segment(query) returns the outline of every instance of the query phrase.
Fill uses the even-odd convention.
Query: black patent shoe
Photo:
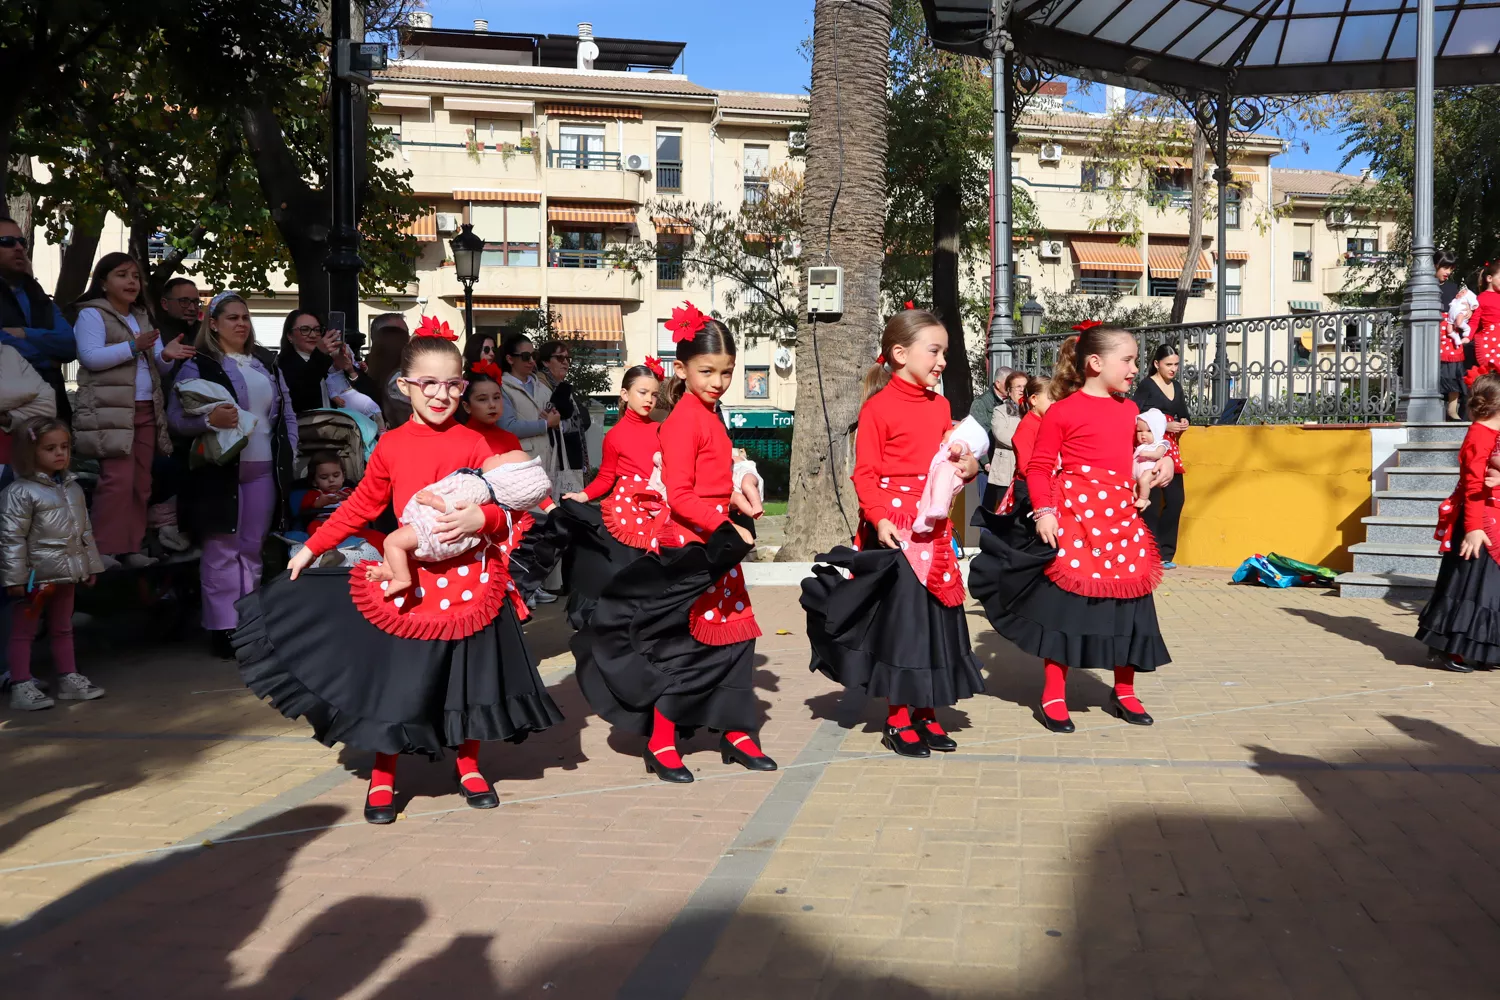
[[[1135,712],[1126,708],[1117,694],[1111,690],[1110,705],[1121,720],[1132,725],[1149,726],[1154,724],[1154,719],[1145,711]]]
[[[1056,720],[1049,717],[1045,710],[1046,705],[1044,704],[1038,708],[1041,721],[1045,728],[1054,733],[1061,734],[1071,734],[1075,732],[1076,728],[1071,718]]]
[[[236,658],[231,639],[232,630],[212,630],[209,635],[212,654],[221,659],[232,660]]]
[[[778,766],[774,760],[763,754],[759,756],[752,756],[730,742],[727,735],[722,735],[719,747],[723,764],[737,763],[752,771],[760,771],[764,772],[777,770]]]
[[[648,774],[655,774],[660,780],[671,783],[691,783],[695,780],[691,771],[684,766],[676,767],[669,767],[662,763],[648,747],[643,753],[643,757]]]
[[[463,776],[459,774],[457,782],[459,793],[469,807],[476,809],[489,809],[496,808],[499,803],[497,794],[486,780],[486,789],[479,791],[472,791],[464,783]]]
[[[923,741],[930,750],[944,753],[956,751],[959,745],[951,737],[944,733],[935,732],[930,725],[933,720],[918,719],[913,722]]]
[[[369,793],[378,790],[392,791],[388,785],[380,788],[372,788],[367,790],[367,797],[363,812],[366,822],[375,825],[388,825],[393,823],[397,820],[398,810],[393,800],[391,804],[383,806],[374,806],[369,803]]]
[[[927,758],[931,756],[931,751],[927,744],[921,737],[921,733],[912,726],[894,727],[886,725],[880,742],[888,749],[899,756],[914,758]],[[919,739],[915,742],[908,742],[903,740],[900,734],[908,731],[917,732]]]
[[[1451,654],[1434,651],[1430,658],[1435,661],[1439,669],[1459,673],[1472,673],[1475,669],[1461,659]]]

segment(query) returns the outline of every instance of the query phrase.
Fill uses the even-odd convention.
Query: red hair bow
[[[1086,320],[1073,326],[1072,329],[1079,333],[1085,332],[1094,327],[1102,325],[1102,321],[1092,320]]]
[[[1471,368],[1465,373],[1464,380],[1467,387],[1472,388],[1476,381],[1485,374],[1497,374],[1497,369],[1494,361],[1486,361]]]
[[[458,338],[446,321],[438,320],[436,316],[424,315],[421,319],[417,328],[414,332],[414,336],[425,336],[436,337],[450,341],[456,341]]]
[[[502,370],[491,360],[480,360],[472,365],[470,369],[472,373],[487,375],[492,378],[497,382],[501,381],[503,374]]]
[[[690,302],[684,302],[683,306],[673,308],[671,318],[664,324],[671,333],[674,343],[692,340],[701,329],[709,322],[710,318]]]
[[[904,303],[904,310],[914,310],[915,308],[913,301],[907,299]]]
[[[665,370],[662,362],[659,358],[652,356],[647,356],[644,360],[643,364],[652,372],[659,381],[665,379]]]

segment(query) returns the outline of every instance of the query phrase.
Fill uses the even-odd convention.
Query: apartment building
[[[422,243],[415,283],[400,305],[414,317],[425,312],[462,327],[463,289],[454,275],[448,241],[466,222],[488,245],[473,303],[476,329],[499,332],[523,309],[545,307],[557,315],[564,335],[590,345],[616,374],[650,354],[670,359],[675,351],[663,324],[685,299],[706,310],[724,307],[728,283],[685,278],[680,264],[667,258],[636,272],[613,264],[611,247],[644,238],[669,246],[691,238],[678,219],[647,213],[648,202],[666,199],[737,206],[766,196],[772,172],[790,160],[789,136],[806,114],[800,96],[711,90],[675,71],[685,47],[680,43],[597,37],[583,24],[577,37],[493,32],[478,21],[473,30],[436,29],[419,23],[373,89],[380,108],[376,121],[393,132],[390,154],[412,174],[411,185],[427,209],[411,230]],[[732,426],[747,430],[791,427],[794,402],[794,354],[780,343],[764,341],[742,347],[736,381],[725,401]]]

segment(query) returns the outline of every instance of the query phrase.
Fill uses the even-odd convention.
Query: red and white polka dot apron
[[[938,521],[930,532],[916,535],[912,532],[919,501],[926,484],[926,474],[880,477],[879,489],[887,507],[889,518],[898,531],[903,554],[924,587],[945,606],[954,607],[961,605],[965,598],[965,591],[956,553],[953,548],[952,522],[947,516]],[[855,548],[876,546],[873,525],[864,539],[855,539]]]
[[[1462,363],[1465,359],[1462,344],[1455,344],[1451,335],[1451,328],[1447,318],[1442,318],[1440,322],[1439,333],[1439,356],[1440,362],[1451,363]]]
[[[1082,465],[1075,469],[1063,468],[1052,477],[1054,504],[1058,512],[1058,555],[1046,569],[1047,577],[1063,589],[1083,597],[1134,598],[1149,595],[1159,582],[1163,571],[1156,544],[1134,504],[1134,486],[1128,466],[1123,472]]]
[[[1500,369],[1500,333],[1495,324],[1487,324],[1484,329],[1474,334],[1472,338],[1477,366],[1482,369],[1493,367]]]
[[[626,545],[650,551],[659,550],[657,534],[667,519],[668,509],[662,495],[650,487],[647,480],[638,475],[619,477],[612,492],[601,499],[601,517],[606,530],[617,540]]]
[[[448,560],[432,563],[412,560],[413,585],[392,599],[386,596],[387,583],[366,580],[365,569],[379,564],[367,561],[350,569],[350,589],[353,602],[367,620],[387,633],[401,638],[449,640],[466,638],[488,626],[499,612],[504,601],[510,599],[522,621],[528,614],[508,571],[508,556],[521,532],[518,519],[510,519],[511,534],[502,539],[486,536],[478,546]]]
[[[1461,487],[1440,504],[1434,537],[1439,543],[1440,554],[1448,554],[1462,539],[1456,536],[1458,518],[1463,502]],[[1500,565],[1500,517],[1496,517],[1495,500],[1491,498],[1485,502],[1485,515],[1483,527],[1489,539],[1486,551]],[[1466,530],[1472,530],[1472,526],[1466,526]]]
[[[762,633],[755,618],[741,567],[736,566],[721,577],[694,602],[689,613],[690,632],[695,639],[707,645],[721,646],[734,644],[759,637]],[[658,537],[662,550],[705,541],[694,530],[669,517],[662,524]],[[704,498],[722,513],[727,509],[730,500],[726,498]]]

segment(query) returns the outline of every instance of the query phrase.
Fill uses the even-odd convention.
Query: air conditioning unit
[[[1330,327],[1319,330],[1317,338],[1319,344],[1325,346],[1333,346],[1337,341],[1338,330]]]
[[[1038,254],[1043,259],[1060,259],[1063,255],[1064,245],[1062,240],[1041,240],[1038,245]]]
[[[1347,209],[1336,209],[1329,212],[1329,225],[1337,227],[1349,226],[1354,224],[1353,213]]]
[[[650,156],[643,154],[630,154],[624,157],[624,166],[626,170],[634,172],[649,174],[652,169],[652,165]]]
[[[1059,163],[1063,156],[1064,151],[1062,146],[1058,143],[1054,142],[1046,142],[1041,144],[1038,156],[1039,161],[1045,163]]]
[[[462,228],[462,215],[457,213],[438,212],[436,216],[436,228],[440,234],[456,234]]]

